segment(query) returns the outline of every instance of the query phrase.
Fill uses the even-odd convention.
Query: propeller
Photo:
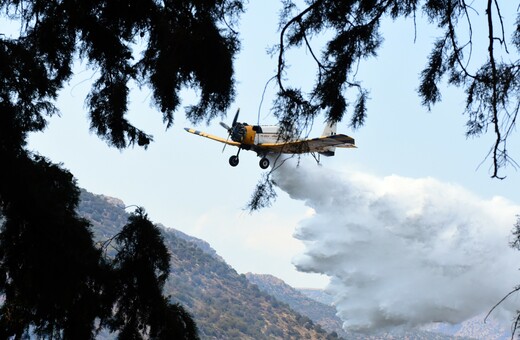
[[[222,122],[220,122],[220,125],[224,128],[229,131],[230,129],[231,131],[231,127],[229,127],[226,123]]]
[[[232,123],[231,127],[226,124],[227,123],[221,122],[220,121],[220,125],[228,131],[228,135],[226,141],[226,143],[229,139],[233,131],[233,128],[236,126],[240,110],[240,108],[238,108],[233,120]],[[222,151],[223,153],[225,149],[227,145],[227,144],[224,144],[224,146]]]
[[[235,126],[237,122],[240,110],[240,108],[238,108],[233,120],[232,123],[231,127],[226,124],[227,123],[221,122],[220,121],[220,125],[225,128],[228,132],[230,135],[232,131],[232,130]]]

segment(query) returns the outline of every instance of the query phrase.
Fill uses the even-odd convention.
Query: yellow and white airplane
[[[226,139],[190,128],[184,128],[188,132],[220,142],[229,145],[238,147],[238,151],[236,155],[232,155],[229,159],[229,164],[234,167],[238,165],[239,161],[239,154],[242,149],[254,151],[261,159],[259,164],[262,169],[268,169],[270,162],[266,156],[270,154],[297,154],[310,153],[318,160],[315,154],[327,156],[334,156],[335,152],[335,148],[355,148],[355,141],[353,138],[343,134],[336,134],[336,124],[328,124],[325,128],[322,136],[311,139],[298,139],[286,141],[281,137],[278,126],[252,125],[237,122],[240,109],[238,109],[233,120],[231,127],[222,122],[220,123],[228,132],[228,138]]]

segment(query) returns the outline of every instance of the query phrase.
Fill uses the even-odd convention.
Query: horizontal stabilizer
[[[327,157],[331,157],[335,155],[335,147],[333,147],[329,148],[329,149],[325,151],[319,152],[319,154]]]

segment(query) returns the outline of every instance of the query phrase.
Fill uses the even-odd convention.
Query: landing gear
[[[264,157],[260,160],[259,164],[262,169],[267,169],[269,167],[270,163],[270,161],[266,158]]]
[[[239,163],[239,159],[237,155],[232,155],[229,159],[229,163],[232,167],[236,167]]]
[[[229,159],[229,163],[232,167],[236,167],[239,163],[239,154],[241,150],[241,148],[240,147],[236,155],[232,155]],[[259,162],[259,166],[263,169],[267,169],[270,165],[270,163],[269,159],[264,156],[263,155]]]

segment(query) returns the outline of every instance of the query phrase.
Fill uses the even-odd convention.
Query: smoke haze
[[[355,331],[376,331],[415,326],[436,322],[458,323],[479,314],[487,312],[520,282],[518,269],[520,254],[509,247],[511,231],[520,207],[500,197],[485,200],[456,185],[443,183],[432,178],[412,179],[393,175],[381,178],[361,173],[340,172],[304,163],[298,167],[286,163],[272,175],[277,185],[294,199],[302,200],[315,212],[312,216],[301,221],[294,235],[306,245],[305,253],[293,261],[300,271],[326,274],[332,278],[328,291],[333,294],[338,314],[344,322],[344,328]],[[492,314],[510,321],[514,315],[516,298],[512,296]]]

